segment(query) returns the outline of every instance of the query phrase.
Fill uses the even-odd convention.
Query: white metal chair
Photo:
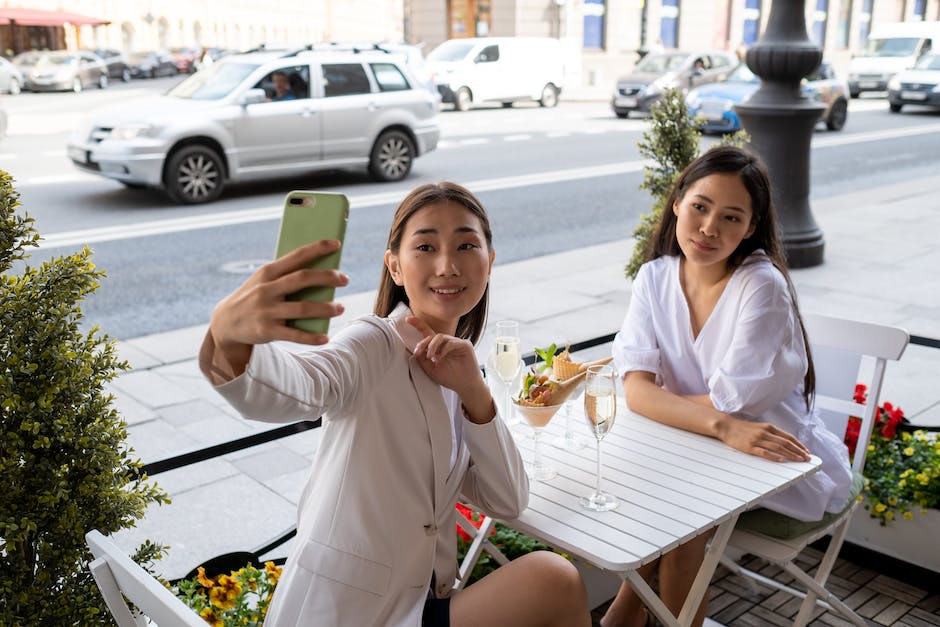
[[[473,539],[464,558],[459,565],[457,577],[454,584],[454,590],[460,590],[465,587],[467,580],[480,557],[484,551],[489,554],[501,565],[507,564],[509,560],[499,549],[489,541],[489,536],[495,526],[495,520],[485,515],[479,529],[463,516],[458,514],[457,523]]]
[[[149,624],[155,624],[161,627],[205,627],[206,623],[192,610],[150,574],[119,549],[111,540],[95,529],[86,534],[86,541],[96,559],[88,565],[118,627],[144,627]],[[134,615],[126,603],[131,602],[140,612]]]
[[[899,360],[909,341],[909,334],[900,328],[817,315],[806,315],[804,320],[812,349],[817,383],[815,404],[828,428],[842,439],[849,415],[860,416],[862,422],[852,466],[853,472],[862,473],[870,436],[873,429],[887,360]],[[840,614],[852,623],[863,626],[868,624],[849,607],[826,589],[825,585],[840,550],[852,516],[858,504],[854,502],[833,521],[794,538],[783,540],[750,531],[735,529],[728,544],[729,549],[754,555],[779,566],[807,588],[805,593],[742,567],[725,555],[721,562],[735,573],[745,575],[773,588],[787,592],[804,599],[793,625],[801,627],[808,622],[817,603]],[[798,567],[793,561],[806,546],[828,534],[833,534],[814,578]],[[852,402],[856,382],[865,383],[869,389],[865,406]]]

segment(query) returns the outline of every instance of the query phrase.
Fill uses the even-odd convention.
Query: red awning
[[[50,11],[37,9],[19,8],[0,8],[0,26],[14,22],[19,25],[30,26],[60,26],[67,23],[75,25],[100,25],[109,24],[111,21],[60,11]]]

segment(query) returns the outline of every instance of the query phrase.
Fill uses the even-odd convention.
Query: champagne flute
[[[503,417],[507,424],[513,424],[513,407],[510,401],[511,395],[511,387],[521,369],[522,365],[519,332],[519,322],[510,320],[496,322],[496,335],[493,363],[496,374],[503,386]]]
[[[597,443],[596,487],[593,493],[580,499],[581,507],[595,511],[607,511],[615,508],[620,504],[614,496],[601,490],[601,441],[612,428],[616,414],[616,394],[613,368],[608,365],[590,366],[586,374],[585,383],[584,408],[588,425],[595,436]]]

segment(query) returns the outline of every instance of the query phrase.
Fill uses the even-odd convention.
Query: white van
[[[851,97],[856,98],[863,91],[883,91],[887,89],[888,82],[896,73],[913,66],[920,57],[935,47],[940,47],[940,22],[908,22],[880,25],[873,27],[865,50],[853,56],[850,62],[848,82]]]
[[[457,110],[466,111],[476,102],[500,102],[507,107],[517,100],[537,101],[543,107],[554,107],[565,82],[565,67],[561,43],[557,39],[538,37],[492,37],[490,38],[448,39],[428,54],[427,59],[444,102],[453,104]]]

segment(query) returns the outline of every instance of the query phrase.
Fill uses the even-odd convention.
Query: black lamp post
[[[810,143],[813,131],[826,106],[802,95],[801,80],[821,63],[822,50],[808,38],[805,20],[805,0],[775,0],[772,5],[766,29],[760,40],[746,52],[746,65],[762,79],[760,88],[747,100],[735,107],[744,128],[751,134],[753,147],[769,166],[773,187],[773,198],[781,223],[787,260],[790,267],[799,268],[819,265],[823,262],[824,238],[812,215],[809,204]]]

